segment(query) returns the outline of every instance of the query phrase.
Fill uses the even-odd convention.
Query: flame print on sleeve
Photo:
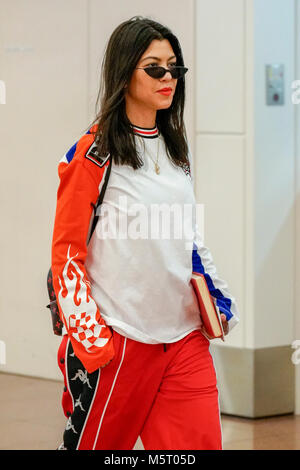
[[[62,279],[58,276],[60,288],[58,295],[59,304],[63,313],[68,331],[72,334],[73,338],[82,344],[88,353],[92,353],[106,345],[108,338],[100,337],[102,328],[107,328],[102,318],[95,302],[89,294],[90,290],[90,283],[84,279],[84,274],[80,269],[78,265],[74,260],[78,254],[71,256],[70,253],[71,245],[68,246],[67,260],[62,273]]]

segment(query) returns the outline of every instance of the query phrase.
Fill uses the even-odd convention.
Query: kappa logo
[[[84,384],[86,384],[87,382],[88,387],[92,389],[92,387],[90,385],[89,380],[87,376],[87,371],[83,372],[83,370],[79,369],[78,369],[76,374],[75,375],[71,380],[74,381],[78,379]]]
[[[72,433],[78,434],[76,430],[75,429],[74,424],[73,426],[72,422],[70,417],[68,421],[67,420],[66,431],[71,430],[74,432]]]
[[[78,398],[78,400],[77,398],[74,406],[74,408],[75,408],[79,406],[82,411],[85,412],[85,410],[82,405],[81,400],[81,393]]]
[[[58,450],[68,450],[67,447],[64,446],[64,443],[61,443],[57,449]]]

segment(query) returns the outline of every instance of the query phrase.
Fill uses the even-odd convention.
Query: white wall
[[[48,302],[46,286],[46,276],[50,265],[51,243],[58,180],[57,173],[57,164],[62,155],[78,138],[94,116],[94,104],[98,89],[100,65],[105,45],[114,28],[121,22],[135,15],[149,16],[169,26],[178,37],[181,43],[186,64],[190,68],[187,78],[187,99],[185,119],[192,150],[194,146],[194,99],[193,95],[194,55],[193,1],[166,0],[162,3],[157,0],[147,1],[143,0],[124,2],[117,0],[61,0],[0,0],[0,79],[5,81],[7,90],[6,104],[0,106],[0,133],[2,170],[0,178],[2,215],[1,250],[0,340],[5,341],[7,352],[7,364],[0,367],[3,371],[49,378],[62,378],[55,361],[59,338],[52,334],[49,311],[45,307]]]
[[[196,64],[197,68],[196,83],[196,148],[195,169],[197,176],[196,193],[197,201],[204,204],[205,222],[204,232],[205,242],[211,250],[219,275],[227,281],[230,289],[237,301],[241,316],[241,321],[226,340],[227,345],[242,347],[244,343],[245,317],[251,313],[246,302],[246,294],[245,290],[246,272],[245,226],[247,189],[245,185],[246,177],[246,147],[247,139],[246,116],[247,110],[245,102],[247,56],[246,45],[246,4],[244,0],[227,0],[223,2],[219,0],[196,0]]]
[[[2,268],[0,274],[1,296],[0,312],[1,318],[0,338],[6,342],[7,354],[7,364],[0,370],[50,378],[59,377],[56,364],[57,338],[52,335],[49,311],[45,307],[48,302],[46,287],[46,277],[50,264],[50,248],[52,224],[54,215],[57,184],[57,162],[78,133],[87,125],[87,18],[86,3],[81,0],[52,1],[22,0],[7,1],[1,0],[0,28],[1,32],[1,75],[6,84],[6,104],[0,107],[0,133],[2,169],[0,178],[2,215],[1,232],[1,254]]]
[[[195,161],[197,177],[196,193],[198,202],[205,202],[205,242],[211,248],[218,271],[227,281],[237,300],[242,320],[222,347],[230,346],[254,349],[290,345],[294,339],[300,338],[300,307],[298,290],[300,275],[300,224],[299,200],[295,211],[295,202],[300,186],[300,142],[299,138],[300,104],[297,108],[297,122],[295,118],[296,110],[291,101],[291,84],[296,78],[300,79],[300,65],[295,42],[298,37],[298,52],[300,48],[299,36],[300,12],[299,0],[209,0],[196,0],[196,123],[196,157]],[[285,106],[270,107],[265,105],[265,63],[285,63]],[[296,410],[300,413],[300,364],[297,369]],[[298,35],[295,30],[296,5],[298,9]],[[296,149],[297,142],[298,159],[295,163]],[[296,57],[298,65],[296,77],[295,61]]]
[[[294,184],[295,174],[294,107],[291,100],[291,84],[295,76],[295,31],[294,27],[295,9],[295,0],[267,0],[261,1],[255,0],[254,7],[255,66],[254,70],[255,92],[254,96],[255,146],[255,326],[253,347],[260,348],[291,344],[294,336],[294,286],[295,228],[295,188]],[[265,106],[265,64],[282,63],[285,67],[285,106]]]

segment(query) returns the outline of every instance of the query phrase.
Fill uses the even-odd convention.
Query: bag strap
[[[104,196],[108,182],[111,170],[112,163],[112,159],[110,155],[109,154],[108,160],[109,158],[109,163],[105,174],[105,178],[104,183],[100,192],[96,205],[93,204],[94,212],[94,216],[89,236],[88,240],[88,244],[91,238],[99,218],[99,215],[97,215],[97,211],[98,207],[102,204]]]

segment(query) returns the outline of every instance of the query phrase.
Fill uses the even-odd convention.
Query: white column
[[[295,134],[294,106],[291,101],[291,83],[295,74],[295,0],[228,0],[224,2],[217,0],[196,0],[196,60],[197,64],[196,87],[197,98],[195,163],[197,176],[196,183],[197,202],[205,203],[205,241],[211,250],[219,273],[227,281],[239,305],[241,321],[224,345],[211,344],[220,380],[222,411],[251,417],[294,411],[294,367],[291,361],[295,319]],[[265,64],[283,63],[285,68],[285,102],[283,106],[266,106]]]

